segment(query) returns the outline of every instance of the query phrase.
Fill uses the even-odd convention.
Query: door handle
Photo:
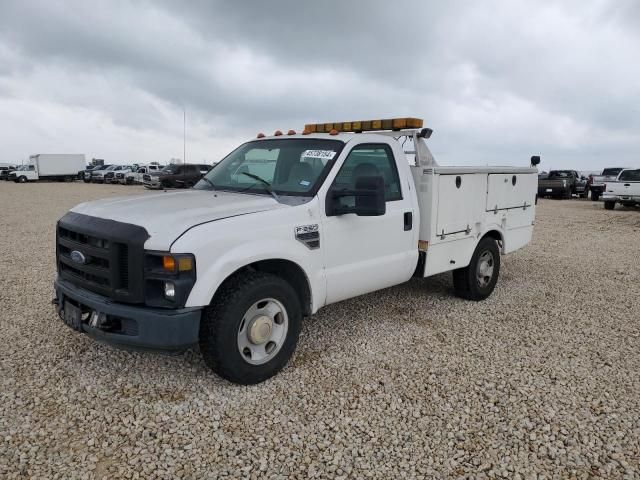
[[[624,184],[625,187],[629,187],[631,185],[627,183],[628,184]]]
[[[410,231],[412,228],[412,212],[405,212],[404,215],[404,231]]]

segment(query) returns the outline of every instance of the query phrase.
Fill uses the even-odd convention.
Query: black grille
[[[58,222],[57,237],[57,262],[59,275],[78,286],[121,302],[138,303],[143,302],[143,267],[144,243],[148,237],[146,230],[138,226],[69,212]]]
[[[123,179],[125,175],[124,173],[117,173],[115,174],[116,178],[121,179]]]
[[[143,180],[145,181],[149,181],[151,180],[151,176],[148,174],[144,174],[143,176]]]

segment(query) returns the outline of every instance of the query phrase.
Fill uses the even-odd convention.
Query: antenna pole
[[[186,107],[183,107],[183,164],[186,164]]]

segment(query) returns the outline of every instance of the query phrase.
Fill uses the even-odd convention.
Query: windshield
[[[640,169],[635,169],[637,170],[626,170],[621,173],[618,179],[618,181],[623,182],[640,182]]]
[[[212,168],[195,187],[199,189],[215,189],[269,194],[273,192],[279,195],[313,196],[344,146],[343,141],[319,139],[295,139],[252,141],[240,146]]]
[[[177,166],[175,165],[168,165],[161,169],[161,173],[162,172],[169,174],[172,174],[176,172],[177,170]]]
[[[548,178],[567,178],[571,177],[571,172],[569,171],[551,171]]]

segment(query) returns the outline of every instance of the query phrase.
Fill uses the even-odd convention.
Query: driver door
[[[353,147],[338,170],[324,196],[330,195],[331,189],[353,189],[358,176],[382,176],[384,180],[386,211],[382,216],[358,216],[352,213],[328,217],[323,204],[321,242],[324,258],[327,289],[326,304],[332,303],[404,282],[411,277],[417,261],[417,247],[413,225],[416,214],[411,195],[403,189],[392,149],[388,144],[380,143],[358,144]],[[339,199],[342,202],[349,202],[349,197]]]

